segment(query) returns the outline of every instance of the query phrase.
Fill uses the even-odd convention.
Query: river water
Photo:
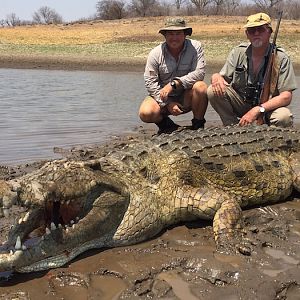
[[[115,136],[131,133],[144,124],[139,120],[137,115],[139,106],[142,100],[147,95],[144,87],[143,76],[142,72],[105,72],[38,70],[0,69],[0,165],[14,165],[29,162],[39,159],[55,158],[53,147],[62,147],[67,149],[77,145],[100,143],[106,141]],[[300,110],[298,102],[300,97],[300,92],[298,89],[294,95],[294,101],[291,107],[295,117],[295,123],[300,123]],[[208,121],[219,122],[219,118],[209,105],[206,117]],[[190,120],[192,115],[188,114],[177,118],[182,121]],[[210,80],[210,74],[206,75],[206,82]],[[298,75],[297,80],[300,87],[300,79]]]

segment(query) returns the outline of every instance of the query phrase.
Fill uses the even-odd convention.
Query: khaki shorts
[[[168,97],[168,101],[167,99],[166,103],[174,102],[178,103],[180,107],[183,111],[184,113],[187,112],[191,111],[191,109],[189,108],[185,108],[184,105],[184,101],[185,91],[184,89],[180,89],[178,92],[174,92],[174,90]],[[156,100],[151,96],[147,96],[144,100],[144,101],[149,99]]]

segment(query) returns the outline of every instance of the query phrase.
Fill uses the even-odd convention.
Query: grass
[[[25,26],[13,28],[0,28],[0,59],[19,57],[29,58],[42,57],[65,59],[69,58],[98,60],[103,62],[144,63],[150,50],[164,39],[157,30],[164,25],[165,18],[161,17],[153,18],[140,18],[111,21],[97,21],[81,24],[47,25]],[[243,27],[246,17],[230,17],[203,16],[199,17],[186,17],[187,22],[194,29],[192,38],[200,40],[204,45],[207,64],[222,64],[232,48],[241,42],[246,40]],[[295,64],[300,65],[300,47],[299,43],[300,37],[300,21],[282,20],[276,45],[282,45],[290,56]]]

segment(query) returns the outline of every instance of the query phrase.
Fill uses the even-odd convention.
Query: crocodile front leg
[[[188,185],[184,185],[180,188],[178,188],[175,201],[175,211],[179,211],[181,220],[191,220],[191,214],[202,219],[213,219],[213,225],[214,237],[217,245],[217,249],[219,252],[232,253],[236,253],[237,250],[243,254],[249,254],[250,249],[245,244],[242,234],[242,212],[239,199],[217,188],[209,187],[204,186],[200,188],[196,188]]]
[[[237,200],[229,198],[224,200],[216,213],[214,217],[213,224],[213,228],[217,249],[220,252],[231,253],[235,253],[237,249],[240,252],[244,254],[250,254],[250,248],[244,244],[242,233],[242,210]]]

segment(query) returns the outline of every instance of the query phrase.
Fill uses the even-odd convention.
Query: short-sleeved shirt
[[[205,75],[205,67],[206,65],[204,57],[204,52],[201,43],[196,40],[186,39],[184,43],[184,47],[177,62],[168,50],[166,42],[159,45],[152,49],[148,56],[144,75],[145,85],[149,95],[155,99],[159,99],[159,90],[174,79],[179,79],[181,82],[184,89],[191,89],[195,82],[203,80]]]
[[[254,86],[259,82],[262,83],[268,58],[269,50],[271,46],[267,50],[257,76],[255,78],[251,69],[252,63],[252,46],[248,43],[242,43],[231,51],[224,66],[221,70],[220,73],[228,83],[229,82],[234,89],[241,97],[246,98],[246,89],[247,85]],[[278,80],[273,97],[284,91],[294,91],[297,87],[296,80],[293,67],[289,57],[283,49],[278,47],[277,51],[279,70]]]

